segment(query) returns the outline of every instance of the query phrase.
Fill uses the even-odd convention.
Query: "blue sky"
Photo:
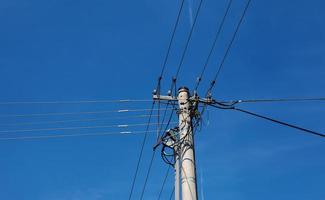
[[[31,101],[125,99],[150,99],[158,77],[176,16],[181,1],[164,0],[160,1],[110,1],[96,0],[92,1],[60,0],[1,0],[0,5],[0,101]],[[246,200],[289,200],[324,199],[325,161],[325,144],[323,139],[232,111],[210,109],[204,117],[206,123],[196,135],[196,146],[199,196],[203,199]],[[253,1],[213,92],[214,97],[223,100],[261,98],[324,97],[325,56],[325,23],[324,2],[320,0],[285,1],[275,0],[271,1]],[[121,135],[52,139],[0,141],[0,199],[21,200],[82,200],[127,199],[143,135],[119,136]],[[177,83],[192,88],[205,60],[215,32],[225,9],[227,1],[205,0]],[[242,104],[241,107],[321,132],[325,132],[324,113],[324,103],[320,102]],[[131,108],[150,108],[150,103],[125,103],[127,104],[0,105],[0,114],[19,114],[57,112],[74,112]],[[187,34],[193,22],[193,15],[198,5],[198,0],[186,0],[185,7],[172,49],[162,84],[164,94],[168,89],[184,46]],[[216,70],[217,66],[246,1],[235,0],[232,9],[199,90],[200,95],[204,93]],[[79,123],[20,127],[5,125],[9,123],[54,120],[84,119],[91,116],[63,116],[61,117],[15,118],[0,117],[1,130],[83,126],[123,123],[145,123],[146,119],[114,120],[98,123]],[[144,199],[154,199],[158,194],[167,167],[157,155]],[[133,198],[138,199],[140,194],[155,138],[152,134],[147,143]],[[81,133],[117,131],[113,129],[17,133],[15,136]],[[172,189],[173,179],[170,175],[162,199],[168,199]]]

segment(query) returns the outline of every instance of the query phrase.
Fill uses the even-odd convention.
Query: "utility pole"
[[[175,181],[174,190],[175,200],[180,200],[180,164],[179,155],[178,155],[180,151],[179,150],[178,146],[176,146],[174,147],[175,155],[175,162],[174,166],[175,174]]]
[[[168,164],[172,164],[174,168],[175,172],[175,200],[180,200],[180,195],[182,198],[182,200],[197,200],[196,172],[195,161],[194,140],[193,135],[193,131],[192,118],[195,117],[195,109],[197,109],[196,105],[201,101],[198,97],[194,95],[193,97],[190,96],[189,89],[185,87],[181,87],[178,91],[178,95],[177,98],[170,95],[166,96],[158,94],[154,91],[153,99],[155,100],[173,102],[178,102],[179,108],[177,113],[179,116],[179,124],[177,128],[172,130],[169,130],[163,135],[158,144],[156,144],[154,148],[157,148],[161,143],[163,146],[162,151],[162,155],[168,155],[164,151],[165,147],[173,148],[174,152],[174,157],[175,161],[173,164],[165,158],[163,158]],[[174,134],[175,130],[177,130],[178,134]]]
[[[193,136],[192,123],[191,109],[192,107],[189,95],[189,90],[185,87],[181,87],[178,92],[179,116],[179,125],[180,141],[182,141],[180,144],[180,156],[179,154],[180,162],[181,175],[182,197],[183,200],[197,200],[196,177],[195,161],[194,148]]]

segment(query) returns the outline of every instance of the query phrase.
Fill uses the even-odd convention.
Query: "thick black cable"
[[[316,132],[315,131],[304,128],[294,125],[285,122],[279,121],[279,120],[268,117],[258,114],[245,110],[238,108],[236,108],[232,106],[228,108],[224,108],[211,104],[209,104],[210,106],[221,109],[229,109],[234,110],[248,114],[256,117],[260,118],[276,123],[292,128],[308,133],[322,137],[325,137],[325,134]]]
[[[325,137],[325,134],[319,133],[316,132],[305,128],[299,127],[295,125],[289,124],[285,122],[280,121],[275,119],[273,119],[269,117],[263,116],[259,114],[254,113],[249,111],[238,108],[235,108],[233,109],[250,115],[264,119],[270,121],[286,126],[290,127],[291,128],[297,129],[311,134],[323,137]]]
[[[192,37],[192,35],[194,31],[195,26],[197,22],[198,16],[202,6],[203,0],[200,0],[200,2],[197,10],[195,16],[193,24],[191,28],[188,36],[187,39],[185,47],[182,53],[181,59],[177,68],[176,74],[174,78],[175,81],[177,80],[179,73],[185,57],[188,47]],[[173,81],[170,92],[171,91],[173,91],[173,87],[175,87],[175,83],[174,81]]]
[[[250,4],[251,0],[248,0],[245,7],[243,12],[237,25],[234,33],[233,34],[229,44],[224,55],[222,59],[215,75],[212,82],[211,83],[206,95],[206,96],[210,95],[211,92],[214,86],[221,71],[224,65],[226,59],[230,51],[237,34],[241,25],[243,21]]]
[[[128,199],[130,200],[132,196],[135,184],[139,169],[140,164],[142,157],[145,144],[147,139],[147,134],[148,136],[147,132],[149,131],[149,125],[147,125],[146,130],[146,132],[143,139],[141,146],[140,152],[137,163],[135,172],[132,183],[131,189],[129,194],[129,198]],[[150,114],[148,121],[148,124],[150,124],[151,120],[151,116],[153,112],[155,103],[155,101],[153,101],[151,109]]]
[[[182,0],[181,5],[178,12],[176,22],[173,28],[173,30],[171,38],[168,46],[166,55],[163,63],[162,70],[160,74],[160,79],[163,75],[166,67],[167,62],[170,52],[171,48],[175,35],[179,22],[180,18],[183,8],[185,0]]]
[[[153,151],[149,165],[146,176],[144,184],[142,190],[140,200],[143,200],[144,195],[147,184],[150,174],[152,167],[156,152],[156,150],[153,150]]]
[[[197,90],[199,86],[203,76],[207,67],[213,52],[217,43],[219,37],[224,25],[225,21],[226,18],[228,14],[232,4],[233,0],[229,0],[228,4],[227,5],[226,10],[224,14],[220,24],[216,32],[215,37],[213,42],[206,60],[202,70],[199,77],[198,77],[195,88],[195,92]]]
[[[230,103],[234,105],[240,103],[253,103],[276,102],[287,102],[304,101],[325,101],[325,97],[320,97],[322,98],[287,98],[269,99],[252,99],[240,100],[224,101],[221,103]]]
[[[168,167],[163,181],[162,186],[159,193],[158,198],[158,200],[160,200],[161,196],[165,186],[165,184],[169,175],[170,170],[171,166],[169,164]]]

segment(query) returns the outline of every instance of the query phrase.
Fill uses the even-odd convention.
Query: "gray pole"
[[[179,168],[180,170],[179,161],[179,157],[178,152],[179,154],[179,149],[176,145],[175,150],[176,153],[175,158],[175,166],[174,164],[175,172],[175,188],[174,192],[175,196],[175,200],[180,200],[180,173]]]
[[[195,163],[194,154],[194,148],[192,127],[192,123],[190,110],[191,104],[189,100],[189,90],[185,87],[181,87],[178,92],[179,114],[179,129],[181,145],[180,148],[180,160],[181,180],[182,200],[197,200],[196,181]]]

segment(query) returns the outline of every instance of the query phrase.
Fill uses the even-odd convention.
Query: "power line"
[[[181,3],[181,5],[178,12],[176,22],[174,26],[171,38],[168,46],[167,51],[163,64],[162,70],[160,76],[159,80],[160,79],[161,79],[165,70],[167,62],[170,52],[173,40],[174,40],[175,35],[179,22],[180,18],[183,8],[185,0],[182,0]]]
[[[323,137],[325,137],[325,134],[316,132],[312,130],[304,128],[294,125],[275,119],[265,116],[258,114],[242,109],[231,106],[231,107],[228,108],[224,107],[224,109],[229,109],[234,110],[248,114],[256,117],[260,118],[276,123],[292,128],[305,132],[311,134]],[[208,104],[211,106],[217,108],[223,108],[212,104]]]
[[[153,133],[157,131],[155,130],[151,130],[149,131],[130,131],[112,132],[93,133],[75,134],[61,134],[51,135],[33,136],[29,136],[13,137],[1,138],[0,136],[0,140],[20,140],[37,139],[41,139],[60,138],[69,137],[88,136],[95,136],[114,135],[129,135],[134,134],[149,133]]]
[[[0,134],[7,133],[27,132],[48,131],[65,130],[72,130],[85,129],[89,129],[108,128],[125,128],[139,126],[145,126],[148,124],[146,123],[140,123],[138,124],[120,124],[112,125],[94,126],[88,126],[70,127],[51,128],[37,129],[31,129],[5,130],[0,130]],[[157,125],[157,123],[150,123],[149,126],[153,125]],[[175,124],[178,122],[174,122]]]
[[[0,115],[0,117],[31,117],[44,116],[48,116],[65,115],[73,115],[90,114],[96,114],[113,113],[119,113],[134,112],[151,111],[151,109],[121,109],[119,110],[113,110],[95,111],[77,112],[67,112],[59,113],[61,112],[53,113],[45,113],[27,114],[4,114]],[[152,111],[156,111],[159,109],[155,109]]]
[[[150,174],[152,167],[156,152],[156,150],[153,150],[151,158],[148,169],[146,175],[145,181],[142,189],[140,200],[142,200],[143,199],[146,187]]]
[[[147,136],[147,134],[149,130],[149,125],[151,121],[151,116],[153,112],[155,103],[155,101],[153,101],[150,113],[150,116],[148,120],[148,124],[146,128],[146,132],[143,139],[141,146],[140,152],[137,163],[135,172],[132,183],[131,189],[129,194],[129,198],[128,199],[130,200],[132,196],[136,180],[138,173],[139,168],[143,153],[144,147],[146,142]]]
[[[227,5],[226,10],[224,14],[220,24],[216,32],[216,34],[213,42],[206,60],[203,68],[201,72],[199,78],[198,76],[197,82],[195,87],[195,91],[197,90],[201,81],[205,71],[208,65],[210,59],[212,55],[214,49],[217,43],[219,37],[224,25],[225,21],[226,18],[228,14],[232,4],[233,0],[229,0],[228,4]]]
[[[142,118],[146,118],[150,116],[148,115],[132,115],[130,116],[117,117],[103,118],[99,118],[81,119],[64,120],[50,121],[30,122],[13,123],[5,124],[0,124],[0,126],[14,126],[31,125],[48,124],[56,124],[63,123],[80,122],[86,122],[103,121],[108,120],[125,119],[131,119]],[[158,116],[156,115],[152,115],[152,117]]]
[[[14,101],[4,102],[0,102],[0,105],[7,105],[26,104],[72,104],[97,103],[119,103],[138,102],[152,102],[152,100],[142,99],[122,99],[118,100],[87,100],[69,101],[24,101],[18,102]]]
[[[162,193],[164,189],[165,184],[167,179],[168,178],[171,166],[169,164],[165,175],[165,176],[163,180],[162,186],[159,193],[158,198],[158,200],[160,200]]]
[[[251,0],[248,0],[245,7],[243,12],[237,25],[234,34],[232,36],[230,43],[229,43],[225,53],[223,57],[216,73],[212,82],[211,83],[210,87],[207,92],[207,94],[208,96],[210,92],[211,93],[212,90],[222,69],[224,65],[224,63],[229,53],[233,43],[235,39],[241,25],[243,21],[246,14],[248,8],[250,4]]]
[[[232,104],[234,105],[240,103],[256,103],[273,102],[285,102],[306,101],[325,101],[325,98],[323,97],[319,98],[287,98],[269,99],[251,99],[241,100],[223,101],[222,103]]]
[[[175,189],[175,187],[173,187],[169,200],[172,200],[174,195]]]
[[[195,16],[193,24],[190,30],[190,32],[187,39],[186,44],[181,57],[180,63],[179,63],[175,77],[175,81],[177,79],[182,65],[188,48],[190,42],[192,37],[193,31],[194,33],[194,28],[196,24],[199,13],[203,2],[203,0],[200,0],[200,2],[197,10]],[[171,89],[172,92],[174,85],[174,84],[173,82]]]
[[[235,108],[233,109],[250,115],[264,119],[270,121],[286,126],[292,128],[300,130],[311,134],[323,137],[325,137],[325,134],[319,133],[305,128],[299,127],[295,125],[289,124],[285,122],[280,121],[275,119],[273,119],[269,117],[263,116],[259,114],[254,113],[249,111],[238,108]]]

